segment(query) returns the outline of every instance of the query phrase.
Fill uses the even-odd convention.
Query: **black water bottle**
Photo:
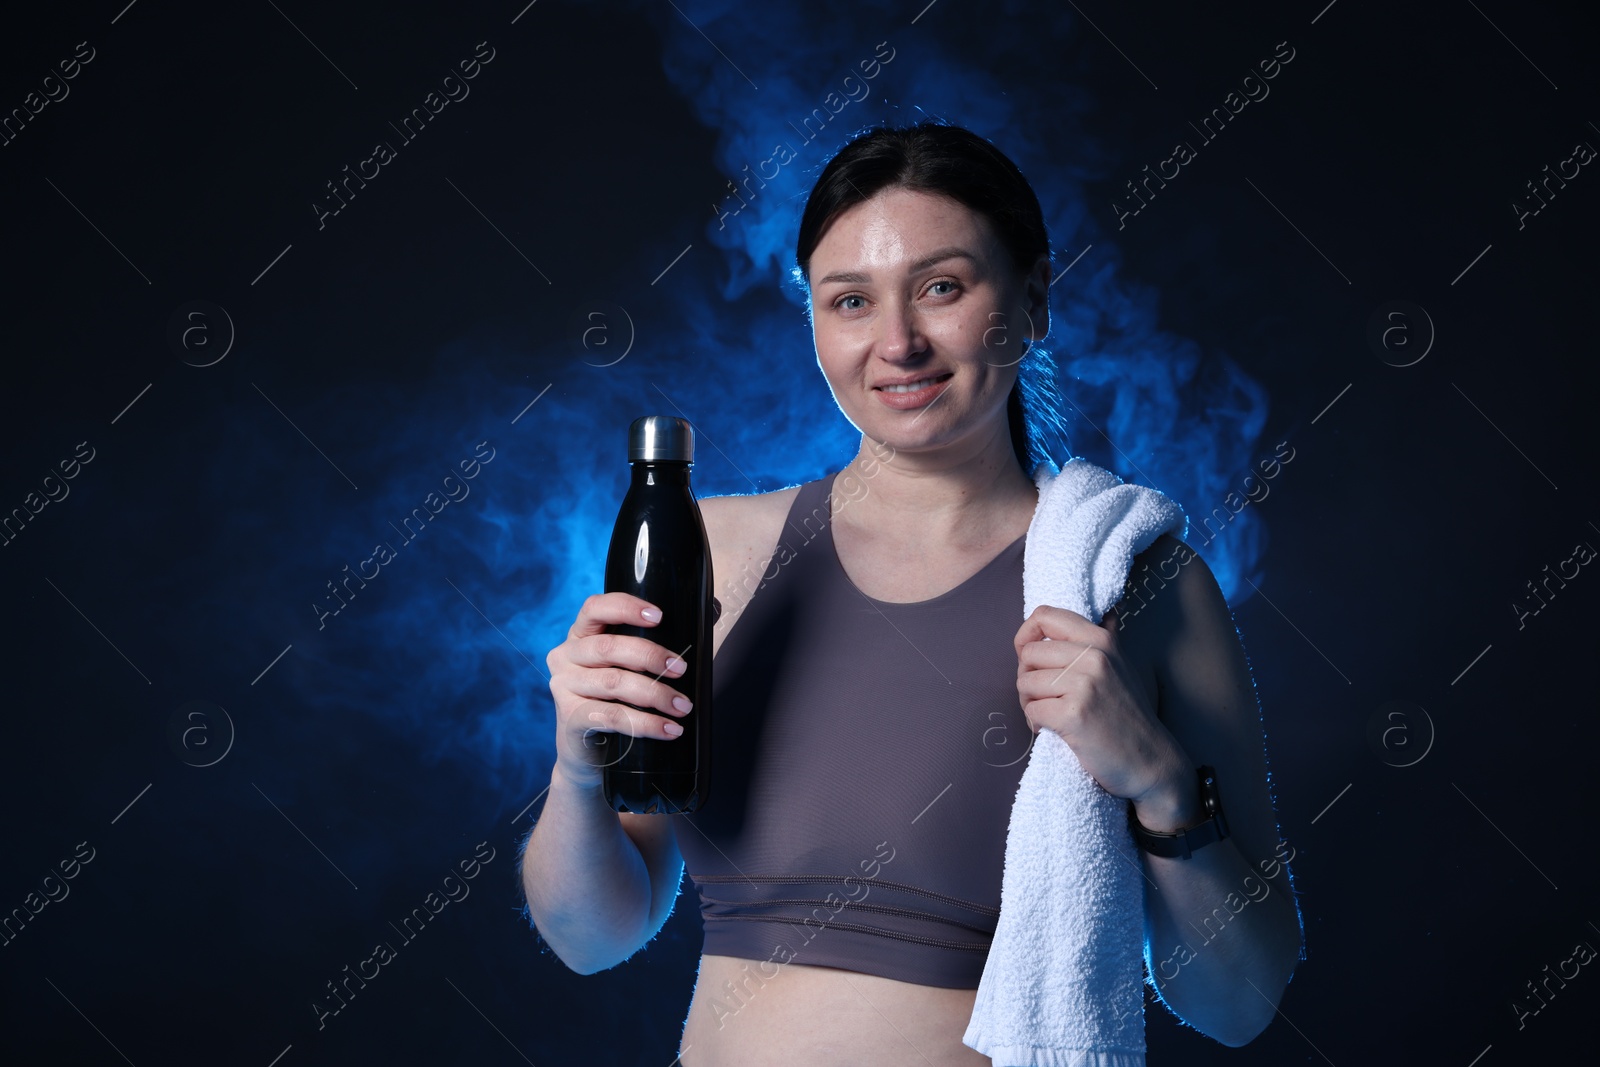
[[[632,422],[629,431],[630,483],[613,530],[606,561],[604,592],[622,591],[646,600],[663,611],[655,627],[611,625],[608,632],[644,637],[663,646],[688,664],[680,678],[660,677],[694,704],[689,714],[675,719],[684,729],[683,735],[665,740],[599,732],[593,740],[603,747],[603,793],[613,810],[645,814],[676,814],[696,811],[704,804],[709,784],[711,735],[712,631],[715,622],[710,551],[700,511],[689,487],[694,445],[693,429],[685,419],[648,415]],[[645,714],[663,714],[647,708]]]

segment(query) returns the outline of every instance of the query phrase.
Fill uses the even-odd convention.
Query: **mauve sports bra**
[[[1010,811],[1033,738],[1019,704],[1013,636],[1022,623],[1023,537],[961,585],[933,599],[911,604],[882,603],[861,593],[843,570],[830,535],[831,476],[801,485],[770,566],[731,595],[747,604],[716,656],[713,681],[714,733],[710,791],[703,811],[668,817],[700,899],[705,953],[760,961],[768,978],[785,962],[834,967],[931,986],[977,989],[999,913],[1005,842]]]

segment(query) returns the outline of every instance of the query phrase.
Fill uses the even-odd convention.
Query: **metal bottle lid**
[[[683,418],[656,415],[641,417],[633,421],[629,430],[629,462],[694,462],[694,434],[691,424]]]

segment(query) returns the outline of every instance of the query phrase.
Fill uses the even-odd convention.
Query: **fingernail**
[[[669,658],[666,664],[666,669],[668,673],[679,674],[683,673],[687,667],[686,662],[675,656]]]
[[[656,622],[660,620],[662,616],[660,610],[652,607],[641,610],[641,616],[646,620],[652,622]]]
[[[680,736],[685,730],[679,723],[669,721],[664,724],[663,728],[664,732],[670,736]]]
[[[680,711],[686,713],[692,709],[692,703],[685,697],[680,695],[674,697],[672,702],[674,707]]]

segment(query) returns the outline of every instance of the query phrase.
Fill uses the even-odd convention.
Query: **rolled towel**
[[[1144,887],[1141,862],[1127,825],[1127,802],[1106,792],[1084,769],[1068,744],[1053,730],[1040,729],[1015,796],[1006,842],[1001,909],[963,1043],[990,1057],[996,1067],[1144,1067],[1143,913]],[[1069,609],[1097,624],[1122,595],[1133,558],[1164,533],[1185,537],[1188,521],[1178,504],[1155,490],[1123,483],[1115,474],[1075,457],[1055,475],[1044,465],[1034,472],[1040,496],[1027,534],[1024,561],[1024,619],[1040,604]]]

